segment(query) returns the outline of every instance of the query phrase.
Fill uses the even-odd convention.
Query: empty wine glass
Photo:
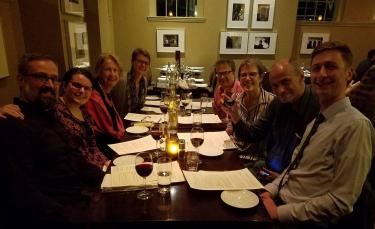
[[[191,130],[190,135],[190,139],[191,143],[195,148],[198,154],[199,154],[199,147],[203,144],[204,140],[204,129],[202,127],[198,126],[194,126]],[[199,160],[199,164],[203,163],[201,162],[203,161]]]
[[[141,152],[136,155],[135,160],[135,167],[137,174],[143,178],[144,180],[144,189],[140,192],[137,194],[137,198],[143,200],[147,200],[151,198],[152,197],[152,193],[146,190],[146,178],[152,173],[153,167],[153,158],[151,153],[147,152]]]
[[[182,105],[184,108],[184,115],[187,115],[188,114],[186,106],[187,107],[189,105],[188,94],[189,93],[182,93],[181,96],[181,101]]]

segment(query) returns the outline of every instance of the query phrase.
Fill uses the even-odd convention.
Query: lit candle
[[[179,149],[179,142],[174,139],[167,139],[166,145],[166,149],[168,157],[169,157],[173,160],[177,158]]]

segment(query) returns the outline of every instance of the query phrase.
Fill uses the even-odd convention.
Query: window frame
[[[197,0],[197,16],[195,17],[188,17],[168,16],[156,16],[156,0],[150,0],[149,16],[147,18],[148,21],[157,21],[176,22],[187,22],[198,23],[202,23],[206,21],[206,19],[204,16],[204,0]]]
[[[296,21],[300,22],[323,23],[337,22],[340,18],[340,13],[342,10],[342,1],[338,0],[332,0],[334,5],[333,13],[332,16],[332,20],[316,20],[315,18],[319,17],[318,16],[316,12],[317,12],[317,7],[316,5],[318,1],[325,1],[323,0],[312,0],[314,1],[310,1],[315,5],[314,8],[314,16],[313,14],[314,20],[310,20],[306,19],[307,14],[306,13],[304,14],[299,15],[298,12],[299,8],[297,5],[297,10]],[[298,19],[299,16],[303,16],[305,19]],[[300,1],[298,1],[298,6],[300,3]],[[326,0],[325,3],[326,5]]]

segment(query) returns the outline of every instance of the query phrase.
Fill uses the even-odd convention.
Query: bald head
[[[280,59],[277,63],[273,65],[270,71],[269,80],[273,91],[276,95],[279,100],[283,103],[293,103],[299,100],[299,98],[303,95],[304,89],[304,77],[302,72],[299,66],[294,62],[287,59]]]

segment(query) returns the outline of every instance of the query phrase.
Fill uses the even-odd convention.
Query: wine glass
[[[181,102],[184,108],[184,115],[187,115],[186,108],[189,103],[188,99],[187,98],[187,93],[182,93],[181,96]]]
[[[160,110],[162,111],[163,115],[163,120],[164,118],[163,122],[166,122],[166,115],[168,111],[169,99],[166,95],[163,100],[160,101]]]
[[[154,153],[155,158],[156,157],[159,157],[161,153],[159,148],[158,145],[160,139],[161,139],[163,132],[163,123],[155,123],[153,127],[151,128],[150,132],[152,137],[156,142],[156,149]]]
[[[199,126],[196,126],[192,128],[190,134],[190,139],[192,144],[195,148],[198,154],[199,154],[199,147],[203,144],[204,140],[204,130],[203,128]],[[199,164],[203,163],[201,162],[203,161],[199,160]]]
[[[136,155],[135,160],[135,167],[136,171],[139,176],[143,177],[144,181],[144,189],[140,192],[137,194],[137,198],[143,200],[147,200],[151,198],[152,197],[152,193],[146,190],[146,177],[150,175],[152,173],[153,167],[153,158],[151,153],[149,152],[141,152]]]
[[[235,100],[231,98],[224,98],[224,106],[229,107],[233,106],[235,104]],[[227,111],[226,114],[226,120],[225,120],[228,124],[229,120],[229,116]]]

